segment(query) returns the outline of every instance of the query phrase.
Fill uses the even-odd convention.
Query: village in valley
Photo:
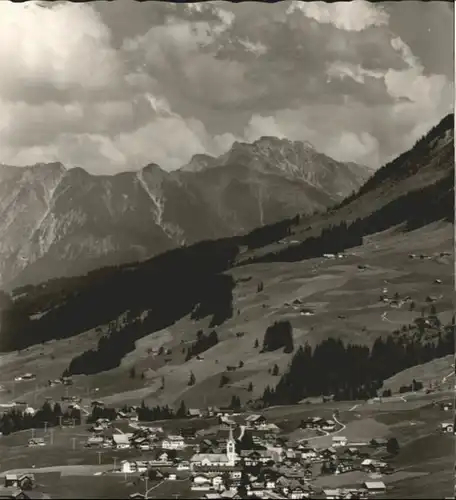
[[[217,333],[204,335],[195,321],[193,340],[184,345],[178,336],[168,344],[138,346],[134,363],[123,368],[123,376],[115,375],[112,390],[105,389],[111,378],[72,375],[66,370],[57,378],[47,378],[64,366],[65,361],[54,361],[40,368],[41,360],[62,347],[57,344],[38,345],[5,358],[0,394],[0,498],[109,498],[256,499],[441,498],[451,496],[455,425],[453,408],[455,364],[449,343],[455,319],[442,309],[443,297],[423,293],[417,304],[404,293],[391,293],[391,284],[384,284],[379,293],[370,294],[378,324],[387,326],[393,311],[413,319],[406,329],[409,337],[427,339],[428,345],[418,341],[401,345],[404,328],[395,330],[386,342],[378,338],[370,351],[352,345],[353,352],[367,352],[370,356],[356,360],[371,371],[359,378],[359,374],[330,365],[331,349],[338,348],[338,359],[343,367],[351,347],[330,339],[323,341],[328,358],[316,358],[311,372],[293,371],[293,359],[281,380],[277,363],[265,367],[263,376],[280,381],[273,390],[266,383],[262,398],[251,397],[252,382],[243,391],[228,378],[245,368],[243,360],[227,366],[216,388],[209,395],[195,383],[197,368],[210,362],[208,352],[218,346]],[[146,366],[170,367],[170,358],[181,375],[187,391],[171,403],[139,398],[133,402],[134,394],[150,392]],[[292,351],[304,369],[313,358],[309,346],[294,348],[292,330],[285,321],[273,323],[264,334],[262,351],[256,337],[252,349],[260,357],[279,350]],[[309,316],[314,314],[308,303],[295,295],[280,306],[280,313],[290,315],[289,308]],[[413,359],[396,369],[385,365],[394,348],[405,356],[421,358],[422,365],[415,365]],[[328,253],[312,264],[316,267],[331,266],[340,257]],[[375,380],[375,369],[387,370],[392,376],[383,375],[383,385],[365,384],[365,380]],[[280,399],[280,389],[294,389],[293,404]],[[263,280],[251,285],[255,301],[263,291]],[[158,392],[164,394],[165,377],[156,375]],[[356,273],[365,273],[366,264],[351,264]],[[246,337],[235,329],[234,341],[244,341]],[[433,290],[441,290],[441,280],[434,278]],[[226,355],[239,356],[238,351],[224,351]],[[128,384],[129,391],[123,393],[121,384]],[[404,256],[409,261],[415,260],[413,255]],[[217,398],[226,404],[214,405]]]
[[[21,428],[3,436],[0,445],[0,473],[3,483],[0,489],[0,498],[57,498],[70,487],[68,481],[78,481],[77,489],[83,495],[83,482],[98,498],[167,498],[238,499],[242,498],[283,499],[324,498],[330,499],[355,498],[394,498],[400,493],[395,486],[398,482],[427,475],[401,461],[402,448],[418,426],[434,440],[450,447],[454,436],[453,403],[449,397],[428,391],[406,395],[411,404],[407,410],[407,400],[403,395],[377,398],[355,404],[330,401],[284,408],[270,408],[260,412],[243,411],[235,404],[236,408],[186,408],[183,402],[175,414],[167,408],[150,409],[144,404],[117,409],[109,407],[99,400],[83,403],[83,397],[65,396],[65,401],[54,403],[47,400],[39,411],[18,402],[15,409],[3,407],[13,420],[22,414],[23,422],[14,424]],[[395,435],[371,416],[379,413],[387,415],[387,422],[395,413],[404,415],[410,412],[416,415],[416,420],[410,420],[407,431],[396,423],[398,431]],[[35,418],[46,419],[39,428],[27,428],[26,418]],[[162,419],[146,421],[154,413]],[[57,455],[61,458],[61,466],[54,465]],[[71,378],[67,377],[64,382],[71,386]],[[25,461],[20,457],[25,454],[29,458]],[[402,411],[394,411],[395,404]]]

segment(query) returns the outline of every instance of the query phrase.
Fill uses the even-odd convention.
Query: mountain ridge
[[[242,145],[242,158],[228,152],[219,159],[202,155],[194,157],[195,171],[180,170],[168,172],[153,162],[136,171],[121,172],[114,175],[93,175],[80,167],[67,168],[58,162],[21,167],[0,166],[0,210],[3,220],[0,224],[0,286],[11,288],[20,284],[37,283],[58,275],[67,276],[82,274],[104,265],[141,260],[173,248],[203,240],[223,237],[247,232],[260,225],[272,223],[300,212],[310,213],[316,210],[324,210],[360,185],[371,173],[368,169],[337,162],[323,155],[305,159],[305,146],[300,145],[297,150],[284,149],[284,140],[263,139],[268,145],[258,157],[254,146]],[[337,171],[338,179],[327,182],[327,171]],[[207,168],[207,158],[216,163],[218,168]]]

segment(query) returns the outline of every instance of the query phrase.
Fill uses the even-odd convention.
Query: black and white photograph
[[[0,439],[0,499],[187,499],[222,500],[455,498],[455,312],[454,149],[455,9],[451,1],[194,1],[0,1]]]

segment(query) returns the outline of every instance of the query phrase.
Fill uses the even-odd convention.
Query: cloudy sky
[[[110,173],[136,169],[154,161],[169,171],[184,165],[195,153],[223,154],[235,140],[250,142],[266,134],[311,142],[316,149],[340,160],[356,161],[376,167],[405,150],[453,108],[454,65],[453,60],[453,5],[445,2],[403,2],[372,4],[362,1],[333,4],[288,1],[274,4],[211,2],[197,4],[137,3],[127,0],[81,4],[33,2],[18,4],[0,1],[0,114],[4,123],[0,130],[0,162],[17,166],[58,160],[69,167],[81,166],[93,173]]]

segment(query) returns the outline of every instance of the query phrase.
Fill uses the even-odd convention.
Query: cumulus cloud
[[[52,4],[0,2],[0,112],[3,120],[0,130],[0,162],[20,165],[59,160],[70,166],[81,166],[96,174],[135,169],[154,161],[169,171],[182,166],[196,153],[222,154],[236,141],[253,141],[265,135],[308,141],[320,151],[340,160],[379,166],[381,162],[403,151],[453,107],[453,75],[447,71],[452,49],[443,35],[429,38],[426,47],[419,45],[408,27],[415,17],[423,30],[427,22],[435,31],[440,19],[448,32],[447,12],[439,6],[410,2],[400,6],[388,3],[383,6],[362,1],[328,4],[321,2],[279,2],[273,5],[215,2],[183,5],[158,2],[135,3],[125,0],[121,2],[84,4],[57,2]]]
[[[313,19],[319,23],[331,24],[340,29],[348,31],[361,31],[371,26],[378,26],[387,25],[389,18],[388,13],[378,6],[363,0],[354,0],[350,2],[338,2],[330,4],[323,2],[306,2],[292,1],[287,11],[290,14],[300,11],[309,18]]]
[[[110,32],[90,5],[75,5],[59,4],[51,9],[45,9],[33,3],[23,5],[7,2],[0,2],[0,71],[2,76],[0,80],[0,96],[23,99],[37,88],[45,87],[60,90],[71,90],[77,87],[88,90],[108,87],[112,79],[116,77],[121,69],[115,53],[110,46]]]

